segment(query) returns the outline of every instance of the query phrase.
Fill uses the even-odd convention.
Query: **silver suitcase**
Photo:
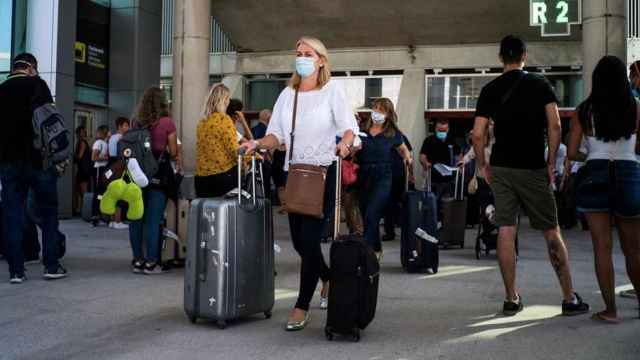
[[[196,199],[192,201],[189,217],[189,225],[184,287],[184,305],[185,311],[191,322],[195,323],[198,318],[213,319],[222,330],[226,327],[227,321],[260,313],[270,319],[275,300],[273,224],[271,205],[269,199],[255,198],[256,176],[255,158],[252,158],[252,194],[249,198],[240,191],[237,198]],[[238,173],[238,188],[241,189],[241,169]]]

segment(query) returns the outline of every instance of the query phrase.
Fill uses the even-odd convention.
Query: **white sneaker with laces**
[[[125,230],[129,229],[129,225],[124,223],[113,223],[113,227],[111,228],[118,230]]]

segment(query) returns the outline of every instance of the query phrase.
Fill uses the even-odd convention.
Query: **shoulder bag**
[[[289,154],[289,168],[285,192],[285,202],[284,209],[289,213],[309,216],[321,219],[324,218],[324,203],[325,185],[327,173],[327,167],[304,164],[291,164],[293,157],[295,135],[297,112],[299,90],[295,89],[292,123],[292,127],[290,135],[291,142]]]

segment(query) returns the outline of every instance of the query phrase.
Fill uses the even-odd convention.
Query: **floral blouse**
[[[201,120],[197,128],[197,137],[196,176],[210,176],[225,173],[237,165],[238,142],[236,130],[233,121],[228,115],[215,112],[206,119]]]

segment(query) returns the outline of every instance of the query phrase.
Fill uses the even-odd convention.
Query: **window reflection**
[[[13,1],[3,0],[5,1],[0,1],[0,72],[6,72],[10,71],[11,49],[12,25]]]

